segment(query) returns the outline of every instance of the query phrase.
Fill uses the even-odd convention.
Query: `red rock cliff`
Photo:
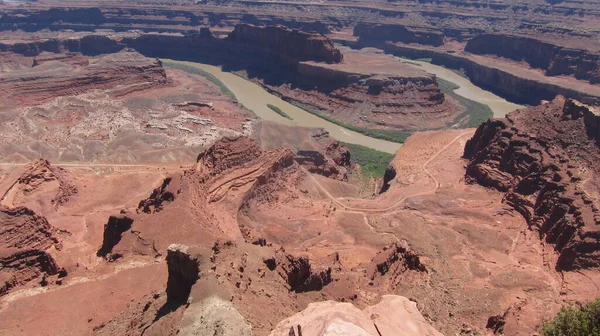
[[[494,55],[517,61],[525,61],[532,67],[545,70],[545,74],[549,76],[567,75],[580,79],[588,80],[592,84],[600,83],[600,55],[582,49],[570,48],[552,43],[546,42],[533,38],[513,35],[493,34],[484,34],[471,39],[466,45],[465,50],[472,53]]]
[[[594,109],[575,101],[559,97],[552,102],[539,106],[512,112],[504,119],[493,119],[480,126],[474,136],[466,145],[464,155],[469,161],[466,172],[466,179],[505,192],[505,201],[524,216],[532,229],[538,230],[541,238],[554,245],[559,255],[556,267],[561,271],[600,266],[600,216],[597,204],[593,196],[597,187],[594,182],[600,170],[597,164],[600,160],[600,150],[598,146],[600,118]]]
[[[246,24],[238,24],[233,31],[227,38],[229,41],[246,44],[256,48],[263,49],[268,52],[279,54],[284,57],[299,60],[305,60],[324,61],[334,63],[338,63],[342,61],[342,54],[333,44],[329,39],[320,34],[304,32],[296,29],[291,29],[280,25],[263,27]]]

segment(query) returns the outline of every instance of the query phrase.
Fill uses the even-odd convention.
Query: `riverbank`
[[[286,125],[319,128],[322,128],[329,132],[331,136],[343,142],[365,146],[384,152],[393,154],[403,145],[399,143],[377,139],[344,128],[323,119],[287,102],[276,96],[268,92],[260,86],[239,76],[229,72],[224,72],[218,67],[206,64],[165,59],[168,64],[181,64],[193,67],[201,70],[212,75],[225,85],[235,96],[242,105],[253,112],[258,117],[264,120],[273,121]],[[269,108],[267,104],[274,105],[285,111],[293,120],[288,119],[278,114]]]
[[[542,100],[552,100],[557,95],[561,95],[581,101],[587,104],[595,105],[600,104],[600,87],[571,78],[553,77],[546,76],[534,69],[529,69],[521,66],[487,58],[483,56],[464,53],[459,54],[438,50],[432,47],[418,46],[387,42],[379,42],[361,43],[353,41],[346,41],[336,40],[334,41],[353,48],[359,48],[371,47],[380,49],[395,56],[409,58],[410,62],[423,63],[411,60],[427,58],[431,60],[431,65],[445,67],[449,69],[462,69],[473,84],[509,101],[520,104],[537,105]]]

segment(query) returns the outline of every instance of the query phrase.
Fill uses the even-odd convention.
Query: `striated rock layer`
[[[277,54],[286,59],[325,61],[325,62],[338,63],[342,61],[343,57],[339,49],[335,48],[332,42],[321,34],[304,32],[296,29],[292,29],[279,25],[274,26],[260,27],[248,24],[238,24],[233,31],[228,35],[227,40],[248,46],[252,48],[262,49],[268,52]]]
[[[573,100],[558,97],[553,101],[539,106],[512,112],[504,119],[493,119],[480,126],[472,139],[467,142],[463,156],[469,160],[466,172],[467,180],[491,187],[506,193],[504,200],[525,217],[531,227],[539,231],[540,237],[552,244],[559,253],[556,268],[560,270],[570,270],[600,266],[600,215],[594,188],[585,182],[597,178],[599,171],[597,164],[600,159],[600,113],[592,108]]]
[[[115,94],[125,94],[132,91],[149,88],[166,83],[166,74],[159,61],[148,59],[136,52],[123,51],[118,53],[104,56],[93,62],[81,67],[75,67],[67,63],[59,62],[42,62],[29,70],[0,73],[0,99],[7,102],[11,101],[24,105],[31,102],[42,103],[61,96],[77,95],[95,89],[114,89]]]
[[[562,75],[573,76],[578,79],[588,80],[592,84],[600,83],[600,55],[583,49],[571,48],[529,37],[501,34],[482,34],[468,41],[465,50],[474,54],[493,55],[517,61],[525,61],[532,67],[545,70],[546,76],[557,76]]]
[[[4,295],[12,288],[24,285],[40,276],[53,275],[59,273],[59,268],[54,259],[46,250],[52,247],[57,248],[62,247],[56,237],[56,231],[44,217],[38,215],[31,210],[23,207],[15,208],[0,207],[0,253],[0,296]]]
[[[346,123],[362,127],[404,130],[420,130],[447,126],[453,123],[461,110],[450,101],[446,100],[438,85],[436,76],[402,63],[392,57],[370,50],[359,51],[343,49],[344,59],[341,63],[328,64],[321,62],[307,61],[299,63],[297,72],[290,83],[265,80],[263,84],[269,89],[287,100],[296,101],[303,105]]]
[[[360,23],[354,27],[353,35],[358,36],[360,40],[379,41],[387,41],[409,43],[416,43],[425,45],[438,46],[444,44],[444,34],[437,30],[429,28],[423,28],[409,27],[397,24],[382,24]]]

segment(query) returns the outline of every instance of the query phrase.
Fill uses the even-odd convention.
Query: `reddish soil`
[[[475,134],[473,130],[422,132],[411,137],[398,153],[392,165],[396,172],[387,191],[374,201],[340,197],[344,182],[316,176],[294,161],[294,152],[284,148],[264,150],[249,138],[225,138],[200,155],[197,165],[187,168],[131,167],[119,172],[115,167],[89,167],[96,172],[74,167],[55,168],[44,164],[17,177],[2,202],[12,202],[14,207],[29,205],[56,230],[61,249],[52,249],[53,260],[68,274],[58,280],[47,274],[48,284],[41,288],[42,271],[36,271],[35,280],[19,282],[2,297],[3,332],[13,335],[37,333],[41,330],[59,330],[66,334],[150,334],[163,335],[192,330],[227,335],[268,334],[284,319],[307,308],[310,302],[331,300],[351,302],[358,310],[378,304],[383,294],[395,294],[414,299],[427,322],[444,334],[485,334],[488,317],[502,315],[504,334],[531,335],[543,320],[563,304],[588,299],[599,285],[595,269],[585,268],[575,272],[558,272],[554,266],[561,255],[529,228],[524,218],[504,201],[501,192],[464,182],[465,160],[461,158],[466,141]],[[77,190],[57,208],[50,201],[65,184]],[[30,315],[34,303],[47,307],[51,313]],[[50,305],[59,297],[69,297],[63,305]],[[360,318],[358,311],[349,310],[347,314]],[[77,317],[64,313],[69,310],[77,310]],[[88,304],[102,296],[102,303]],[[228,328],[217,328],[225,322]]]
[[[144,57],[138,53],[129,51],[93,56],[59,50],[55,52],[43,52],[35,57],[9,52],[2,54],[3,59],[11,59],[19,64],[0,73],[3,122],[0,128],[4,140],[0,147],[4,162],[24,163],[42,156],[54,163],[62,162],[115,163],[126,164],[168,162],[177,163],[192,163],[199,151],[223,135],[247,135],[251,132],[253,115],[220,91],[218,87],[201,76],[188,74],[179,70],[165,69],[158,60]]]

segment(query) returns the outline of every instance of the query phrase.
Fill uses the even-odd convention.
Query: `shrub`
[[[293,105],[321,118],[339,126],[350,130],[373,138],[399,143],[404,143],[409,136],[411,135],[411,131],[395,130],[389,130],[368,128],[351,125],[338,120],[331,117],[316,110],[310,108],[302,104],[296,102],[292,102],[292,106]]]
[[[452,82],[444,80],[438,77],[437,81],[442,92],[452,97],[465,107],[465,111],[456,117],[453,123],[456,124],[468,116],[468,120],[460,125],[461,128],[474,128],[479,126],[493,116],[493,112],[489,106],[466,98],[455,93],[454,90],[460,88],[460,86]]]
[[[369,172],[375,178],[384,176],[387,167],[395,155],[376,150],[365,146],[354,144],[340,142],[343,146],[347,147],[353,160],[361,166],[363,174],[368,175]]]
[[[275,112],[285,118],[289,119],[290,120],[294,120],[288,114],[283,111],[278,107],[274,105],[270,104],[267,104],[267,108],[268,107]]]
[[[554,319],[543,324],[541,332],[542,336],[596,336],[600,335],[600,299],[595,299],[597,300],[588,303],[581,308],[573,307],[563,307]]]

